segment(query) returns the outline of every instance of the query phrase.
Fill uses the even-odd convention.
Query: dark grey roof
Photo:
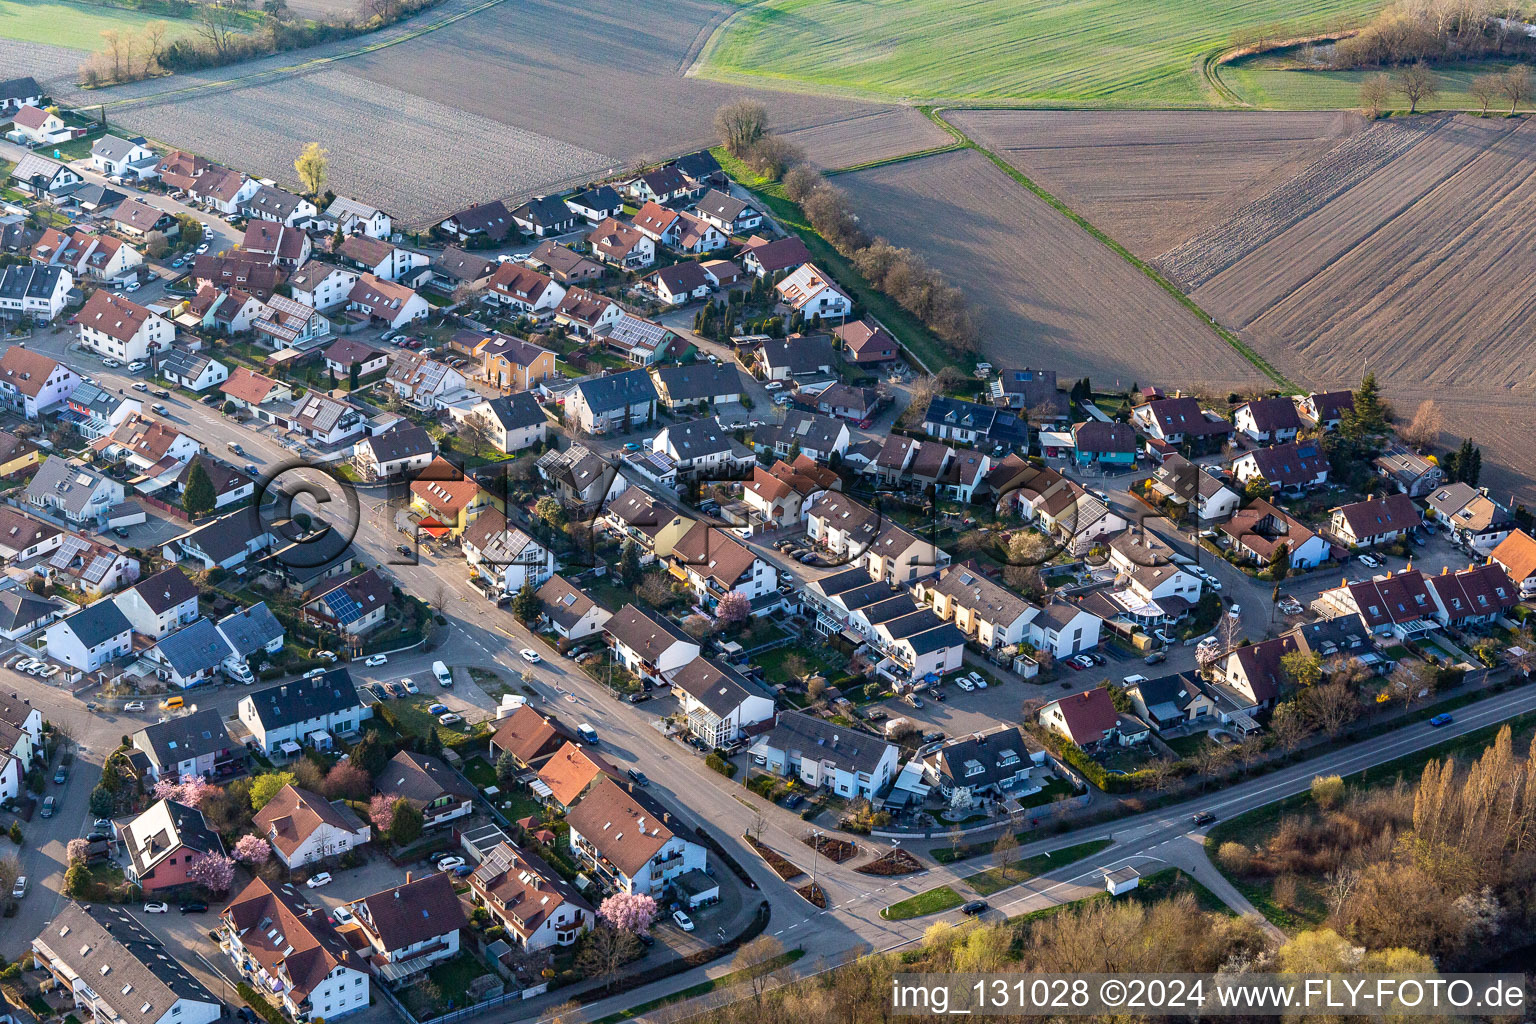
[[[253,506],[249,506],[213,520],[176,538],[171,544],[190,542],[216,562],[222,562],[246,548],[248,543],[266,530]]]
[[[167,951],[163,943],[153,935],[123,906],[96,904],[87,909],[72,901],[45,926],[37,938],[79,978],[90,980],[102,1003],[112,1008],[124,1024],[155,1024],[166,1017],[179,998],[218,1007],[221,1002]],[[111,985],[100,983],[104,968],[112,977]]]
[[[0,81],[0,100],[19,100],[45,96],[44,91],[33,76],[23,76]]]
[[[454,221],[460,231],[467,233],[481,231],[493,239],[503,239],[514,227],[510,213],[501,201],[497,200],[489,203],[481,204],[458,212],[445,219]]]
[[[941,773],[956,784],[973,788],[995,784],[1014,775],[1029,764],[1031,750],[1038,747],[1017,727],[1007,727],[990,733],[971,735],[946,744],[937,752]]]
[[[54,598],[38,596],[24,589],[0,591],[0,631],[11,632],[28,627],[64,607],[63,603]]]
[[[372,450],[377,461],[383,463],[435,451],[431,436],[421,427],[408,421],[402,421],[382,433],[368,438],[367,443]]]
[[[732,223],[751,207],[745,201],[712,188],[699,200],[697,207],[699,211],[713,216],[719,220]]]
[[[605,632],[646,659],[652,661],[676,642],[699,646],[695,640],[663,616],[645,612],[633,604],[626,604],[619,612],[612,616],[604,627]]]
[[[700,656],[669,676],[673,685],[682,688],[716,715],[724,718],[751,696],[769,697],[762,689],[742,676],[729,666],[718,665]]]
[[[82,609],[63,620],[87,649],[93,648],[125,632],[131,631],[131,624],[111,599],[103,599]]]
[[[833,450],[838,438],[846,429],[843,422],[834,418],[800,410],[790,410],[781,424],[771,424],[754,432],[754,443],[772,445],[781,443],[788,447],[797,445],[803,449],[810,449],[823,453]]]
[[[231,652],[229,646],[213,623],[205,618],[200,618],[160,640],[153,648],[173,670],[183,677],[214,670]]]
[[[586,190],[570,197],[568,203],[578,205],[586,209],[614,211],[622,207],[622,200],[618,193],[611,187],[607,185],[602,185],[595,188]]]
[[[174,565],[141,581],[132,588],[136,594],[158,615],[198,596],[198,589],[179,567]]]
[[[718,162],[708,150],[701,150],[678,158],[671,164],[684,174],[693,179],[699,180],[722,171]]]
[[[207,708],[186,715],[148,726],[137,733],[146,741],[157,767],[161,769],[173,768],[179,762],[231,748],[234,744],[217,709]]]
[[[757,742],[799,757],[830,761],[846,770],[869,773],[875,769],[889,744],[877,737],[798,712],[785,711],[780,714],[774,727]]]
[[[591,378],[577,383],[576,387],[593,413],[600,414],[621,409],[627,406],[655,400],[657,396],[649,374],[643,370],[635,370],[601,377]]]
[[[669,444],[677,453],[681,462],[732,450],[731,440],[721,428],[717,420],[712,417],[684,423],[669,425],[666,432]]]
[[[576,625],[595,605],[593,599],[559,574],[550,577],[537,591],[546,616],[560,625],[568,629]]]
[[[884,620],[881,624],[886,632],[897,640],[911,638],[940,626],[944,622],[930,608],[915,609],[909,597],[906,602],[903,614],[894,618]]]
[[[285,635],[285,629],[262,601],[239,610],[218,621],[218,628],[234,652],[241,657],[248,657],[274,640]]]
[[[847,593],[869,585],[870,581],[867,570],[857,567],[845,569],[816,581],[814,585],[826,596],[831,597]]]
[[[429,804],[444,794],[461,800],[473,798],[474,789],[438,759],[425,755],[402,751],[394,756],[379,777],[377,784],[379,792],[396,797],[402,797],[415,804]]]
[[[955,429],[969,430],[984,434],[989,432],[997,415],[996,408],[945,396],[934,396],[924,416],[924,424],[939,424]]]
[[[693,292],[702,287],[710,287],[710,279],[699,262],[688,260],[652,271],[651,276],[665,284],[669,292],[675,295]]]
[[[92,146],[92,154],[115,162],[126,158],[131,151],[137,147],[145,146],[145,139],[139,138],[125,139],[114,135],[108,134],[97,140]],[[3,91],[0,91],[0,98],[3,98]]]
[[[493,416],[503,430],[514,430],[538,425],[547,422],[543,411],[531,392],[518,392],[490,400],[489,405]]]
[[[666,391],[670,401],[692,402],[720,395],[740,394],[742,390],[740,373],[734,365],[723,364],[717,365],[707,362],[697,362],[691,365],[662,367],[654,371],[657,380]]]
[[[828,336],[820,334],[766,340],[761,347],[761,356],[765,365],[771,367],[786,367],[791,374],[807,374],[827,371],[837,363]]]
[[[570,223],[575,220],[575,215],[563,201],[556,197],[534,197],[513,211],[514,218],[532,223],[537,227],[548,228]]]
[[[51,296],[57,287],[62,271],[62,267],[33,265],[29,264],[6,267],[0,273],[0,299],[19,300],[25,298],[45,298]]]
[[[87,183],[72,194],[71,198],[77,203],[83,206],[93,206],[99,208],[115,206],[123,201],[128,197],[123,193],[104,185],[92,183]]]
[[[247,213],[260,213],[278,221],[285,221],[295,213],[303,200],[298,196],[272,186],[263,186],[243,205]]]
[[[1139,692],[1145,705],[1149,708],[1164,704],[1174,704],[1182,710],[1198,691],[1197,686],[1182,674],[1175,673],[1141,681],[1128,688],[1134,688]]]
[[[906,643],[919,655],[948,647],[962,646],[965,642],[965,635],[953,624],[945,623],[937,627],[906,638]]]
[[[344,668],[337,668],[313,679],[297,680],[264,689],[249,695],[261,724],[268,730],[360,707],[357,691],[349,672]]]
[[[977,570],[968,565],[950,566],[942,571],[938,580],[928,585],[936,591],[958,601],[964,606],[979,612],[989,621],[1002,624],[1011,623],[1028,611],[1031,606],[1023,597],[987,578]]]
[[[159,365],[162,372],[187,380],[196,380],[212,361],[212,357],[201,352],[196,352],[181,346],[173,346],[168,351],[159,357]]]

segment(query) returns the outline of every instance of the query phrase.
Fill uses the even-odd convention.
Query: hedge
[[[239,982],[236,987],[237,992],[252,1008],[259,1015],[270,1024],[288,1024],[287,1020],[281,1012],[274,1007],[250,986],[244,982]]]
[[[727,760],[717,751],[711,751],[705,758],[706,765],[718,773],[733,779],[738,770],[738,766]]]

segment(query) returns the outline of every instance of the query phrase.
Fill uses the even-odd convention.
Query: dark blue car
[[[1429,720],[1429,724],[1433,727],[1442,727],[1453,722],[1453,716],[1449,713],[1441,713],[1436,715]]]

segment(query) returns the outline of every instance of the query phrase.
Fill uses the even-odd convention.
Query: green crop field
[[[1232,62],[1218,70],[1221,81],[1246,102],[1258,107],[1284,109],[1336,109],[1360,106],[1359,89],[1362,79],[1375,71],[1331,71],[1300,68],[1282,55],[1266,56]],[[1479,109],[1482,104],[1466,91],[1472,78],[1481,74],[1502,72],[1509,67],[1509,63],[1489,61],[1439,65],[1435,69],[1440,85],[1440,93],[1421,104],[1421,109]],[[1491,109],[1507,109],[1507,102],[1495,99]],[[1406,106],[1400,95],[1392,101]]]
[[[189,35],[197,29],[191,20],[159,17],[153,14],[59,0],[0,0],[0,37],[35,43],[93,51],[102,45],[101,32],[110,29],[132,34],[140,31],[147,22],[164,19],[169,25],[167,40]]]
[[[733,15],[713,37],[702,55],[700,73],[712,77],[812,88],[830,88],[876,98],[1000,101],[1128,106],[1207,105],[1213,100],[1202,80],[1201,57],[1247,29],[1283,25],[1288,35],[1367,19],[1383,6],[1383,0],[1082,0],[968,0],[764,0]]]

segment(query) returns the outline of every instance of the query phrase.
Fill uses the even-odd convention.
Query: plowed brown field
[[[983,327],[982,353],[995,364],[1051,367],[1068,379],[1088,374],[1099,384],[1143,382],[1180,383],[1195,380],[1226,388],[1262,383],[1263,377],[1154,283],[1069,220],[1012,181],[980,154],[969,149],[838,177],[870,230],[914,249],[964,288],[975,304]]]
[[[895,107],[859,113],[788,133],[789,138],[804,149],[809,161],[823,168],[834,169],[908,154],[949,144],[952,137],[913,107]]]
[[[969,110],[946,114],[947,118],[1140,256],[1151,259],[1223,217],[1302,168],[1363,124],[1358,116],[1347,112],[1275,113],[1270,112]]]

